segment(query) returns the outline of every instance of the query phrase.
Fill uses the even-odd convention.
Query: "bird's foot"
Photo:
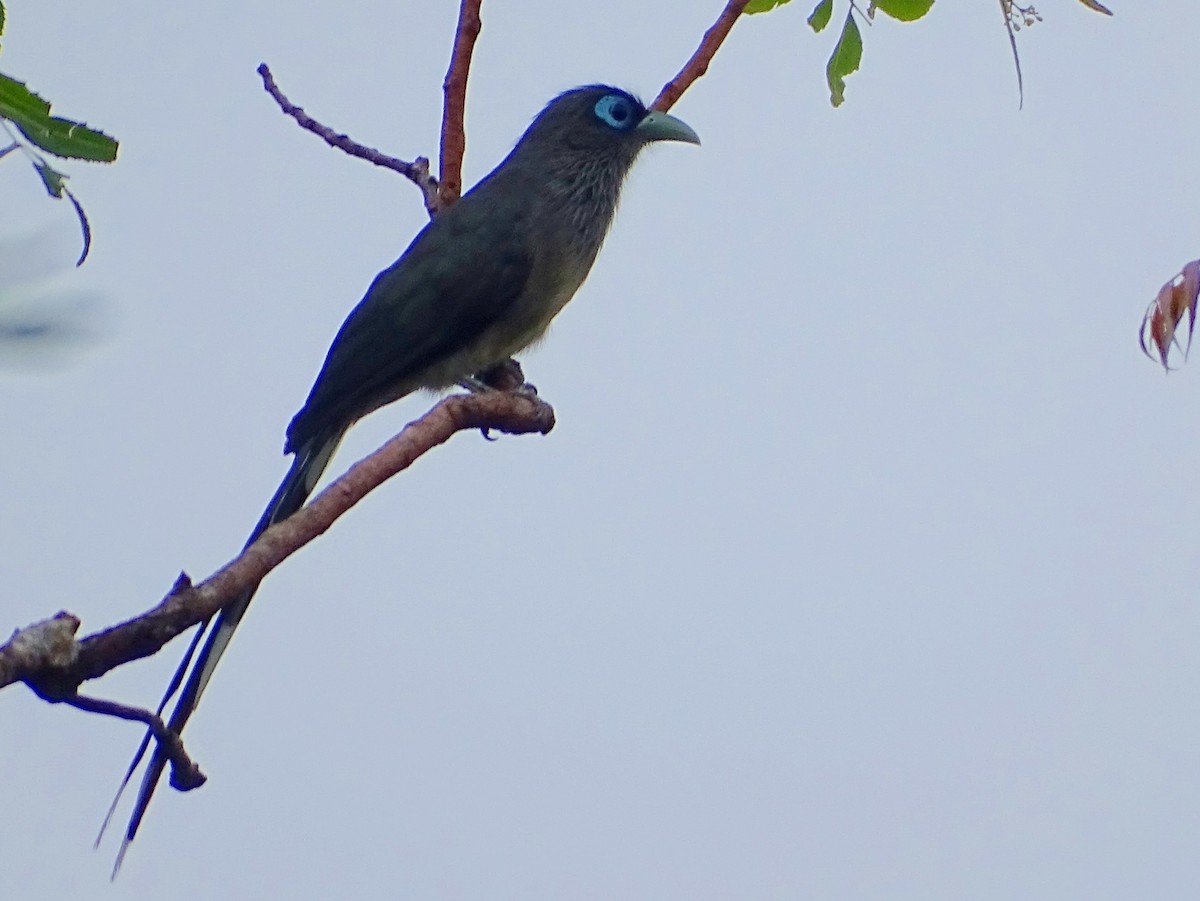
[[[530,398],[537,398],[538,394],[536,386],[525,382],[522,368],[519,362],[511,357],[474,375],[461,379],[458,384],[473,393],[479,393],[489,391],[503,391]],[[481,431],[486,440],[496,440],[486,428]]]
[[[508,358],[475,375],[475,378],[488,386],[497,390],[513,391],[525,383],[523,371],[519,362],[512,358]]]

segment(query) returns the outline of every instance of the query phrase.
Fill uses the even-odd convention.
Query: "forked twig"
[[[264,87],[280,107],[283,112],[295,119],[300,126],[324,139],[329,145],[351,155],[396,172],[412,181],[422,192],[425,208],[432,218],[440,208],[437,179],[430,173],[428,158],[418,157],[411,162],[384,154],[377,150],[358,143],[345,134],[337,132],[319,122],[289,100],[278,87],[268,66],[264,62],[256,69],[263,81]]]

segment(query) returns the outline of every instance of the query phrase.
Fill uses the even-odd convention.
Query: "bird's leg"
[[[460,380],[459,385],[474,393],[490,391],[503,391],[537,397],[537,387],[525,382],[522,368],[519,362],[512,358],[508,358],[480,372]],[[494,440],[487,428],[481,430],[486,440]]]
[[[509,358],[475,374],[461,379],[457,384],[474,393],[478,393],[489,390],[507,391],[535,396],[537,395],[536,387],[525,382],[521,364],[514,359]]]

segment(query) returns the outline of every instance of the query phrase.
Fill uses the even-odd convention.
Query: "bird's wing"
[[[379,274],[337,335],[304,407],[288,429],[288,448],[302,446],[310,435],[336,424],[343,425],[419,387],[434,387],[431,371],[440,363],[472,346],[509,311],[528,283],[534,260],[532,232],[527,212],[518,204],[497,204],[496,191],[469,194],[427,226],[397,262]],[[504,215],[496,215],[498,206],[505,206]]]

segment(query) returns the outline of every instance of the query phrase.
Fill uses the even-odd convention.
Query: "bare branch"
[[[715,22],[705,33],[697,49],[678,74],[665,85],[651,105],[651,110],[668,111],[688,88],[706,72],[710,62],[750,0],[729,0]]]
[[[554,410],[541,399],[524,392],[493,391],[445,398],[371,455],[357,463],[293,516],[269,528],[261,537],[224,568],[195,586],[183,574],[158,606],[130,620],[75,642],[73,637],[80,621],[64,612],[53,619],[18,631],[0,650],[0,688],[17,681],[25,681],[45,698],[60,701],[75,697],[77,686],[118,666],[154,654],[171,639],[218,612],[232,598],[255,585],[293,553],[327,530],[339,517],[373,489],[458,432],[466,430],[493,430],[510,434],[547,433],[554,427]]]
[[[53,617],[16,630],[8,642],[0,647],[0,686],[23,680],[38,673],[68,668],[75,663],[77,651],[74,637],[81,620],[66,611],[61,611]]]
[[[76,694],[62,699],[62,702],[81,710],[143,723],[147,725],[171,764],[170,785],[180,791],[189,791],[204,784],[208,779],[186,753],[180,735],[170,730],[159,716],[148,710],[129,706],[106,700]]]
[[[386,155],[377,150],[362,145],[342,133],[338,133],[309,116],[302,108],[291,103],[278,87],[267,65],[263,63],[257,69],[266,90],[275,100],[284,113],[294,118],[300,126],[318,135],[330,145],[351,155],[396,172],[412,181],[422,192],[425,208],[432,218],[440,208],[437,179],[429,172],[429,160],[421,156],[410,162]]]
[[[465,130],[464,125],[466,90],[472,52],[481,28],[480,8],[482,0],[461,0],[459,16],[450,64],[443,84],[444,104],[439,157],[440,173],[439,199],[441,209],[453,204],[461,194],[462,182],[461,166],[465,149]]]

